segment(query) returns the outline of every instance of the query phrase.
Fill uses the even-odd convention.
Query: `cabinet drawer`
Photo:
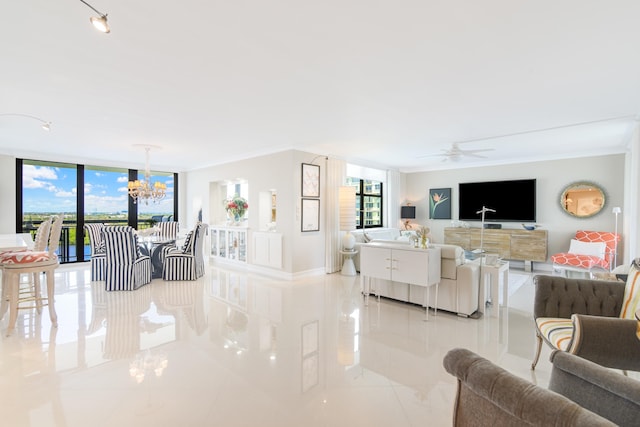
[[[474,248],[480,248],[482,238],[482,247],[485,252],[490,253],[496,253],[503,258],[508,258],[510,255],[510,237],[508,234],[498,233],[493,233],[485,231],[485,232],[481,239],[481,232],[474,232],[471,239],[471,246]]]
[[[468,250],[472,249],[470,246],[470,233],[468,230],[450,229],[445,229],[444,234],[444,238],[445,244],[449,244],[461,246],[463,249]]]
[[[546,233],[543,235],[513,235],[511,241],[511,259],[536,261],[545,262],[547,257],[547,248]]]

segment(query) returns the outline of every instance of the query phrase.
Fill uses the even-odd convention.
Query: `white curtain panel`
[[[624,203],[622,210],[621,222],[622,228],[618,230],[620,231],[627,241],[622,240],[623,253],[618,253],[618,264],[629,265],[633,259],[640,257],[640,223],[636,220],[640,214],[640,197],[637,197],[638,191],[636,186],[625,186],[624,193]],[[625,182],[640,182],[640,122],[636,121],[629,145],[630,150],[626,156],[626,173]],[[612,219],[611,209],[607,208]]]
[[[326,216],[326,227],[325,270],[328,274],[340,271],[341,267],[341,256],[339,252],[341,243],[341,233],[339,229],[339,187],[346,184],[346,162],[337,159],[327,158],[326,175],[325,210]]]
[[[400,227],[400,203],[398,203],[400,191],[400,172],[393,170],[388,170],[387,175],[386,194],[384,194],[386,211],[387,225],[389,227]]]

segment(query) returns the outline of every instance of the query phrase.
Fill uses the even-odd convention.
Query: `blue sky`
[[[23,167],[23,207],[24,213],[36,212],[76,212],[77,181],[75,168],[56,167],[33,165],[25,163]],[[87,168],[85,170],[85,210],[87,215],[98,213],[111,213],[126,212],[128,207],[127,176],[127,171],[95,170]],[[157,204],[152,202],[147,205],[139,203],[139,213],[162,213],[169,214],[173,212],[173,176],[152,176],[151,181],[159,181],[168,184],[167,197]]]

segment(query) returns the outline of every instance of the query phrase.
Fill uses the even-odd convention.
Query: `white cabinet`
[[[281,233],[269,232],[253,232],[253,249],[254,247],[253,260],[253,264],[282,269],[283,266],[282,247],[283,237]]]
[[[371,292],[371,279],[384,279],[392,282],[391,288],[401,287],[401,289],[407,288],[407,299],[408,297],[408,288],[410,284],[427,287],[427,300],[424,305],[427,306],[429,288],[440,283],[440,273],[441,259],[440,248],[430,248],[426,249],[414,248],[408,245],[388,244],[371,242],[360,247],[360,270],[362,287],[368,297]],[[387,293],[396,293],[396,289],[392,289]],[[380,297],[380,293],[376,288],[376,294]],[[437,306],[437,292],[436,295],[436,303],[434,307]]]
[[[216,226],[210,228],[211,244],[211,256],[220,260],[225,260],[246,263],[248,246],[247,236],[248,230],[243,227]]]

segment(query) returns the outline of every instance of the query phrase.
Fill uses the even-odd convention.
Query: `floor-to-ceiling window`
[[[130,176],[136,176],[141,172],[127,169],[31,160],[16,159],[16,193],[17,197],[16,232],[34,232],[45,217],[57,214],[64,214],[64,223],[58,252],[62,263],[88,260],[90,255],[88,236],[84,236],[84,223],[127,224],[139,229],[148,227],[158,220],[177,220],[176,186],[177,174],[161,172],[153,172],[151,182],[160,181],[167,185],[166,196],[158,202],[138,200],[135,204],[128,194],[128,181]]]
[[[356,208],[357,212],[356,219],[356,228],[365,228],[382,227],[383,223],[383,187],[382,182],[366,179],[362,179],[351,177],[347,177],[347,184],[356,187]]]
[[[22,164],[22,187],[21,191],[22,201],[21,232],[29,232],[34,233],[40,223],[49,216],[64,214],[64,219],[58,252],[62,262],[72,262],[78,260],[75,242],[77,230],[77,186],[78,170],[77,165],[55,162],[47,162],[24,160]]]

